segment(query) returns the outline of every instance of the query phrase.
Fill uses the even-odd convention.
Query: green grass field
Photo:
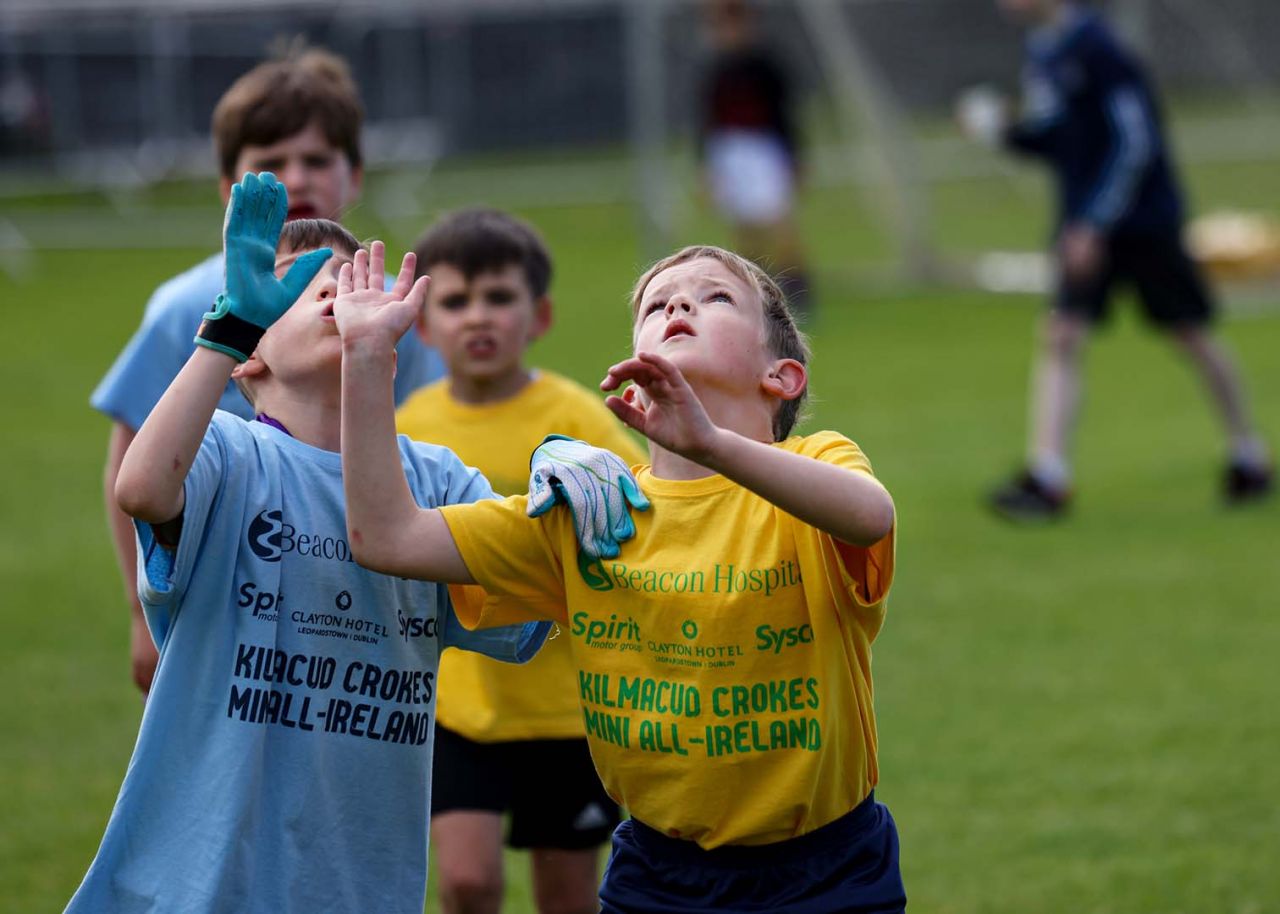
[[[896,498],[901,522],[897,579],[875,660],[884,799],[898,818],[911,910],[952,914],[1062,912],[1259,914],[1280,910],[1280,671],[1280,501],[1229,512],[1217,500],[1223,441],[1193,377],[1166,346],[1125,309],[1090,350],[1086,407],[1078,438],[1078,500],[1071,520],[1047,529],[1013,529],[988,516],[979,501],[983,491],[1017,464],[1023,435],[1024,390],[1039,302],[972,292],[893,288],[870,279],[887,246],[865,208],[847,191],[822,191],[805,199],[804,222],[821,280],[810,429],[834,427],[861,442]],[[85,249],[33,254],[25,278],[0,278],[5,334],[0,555],[0,692],[0,911],[61,911],[92,858],[126,766],[142,708],[128,676],[126,611],[100,506],[100,477],[108,424],[87,406],[88,394],[136,325],[149,290],[208,251],[195,247],[157,251]],[[639,267],[632,212],[618,205],[524,209],[543,230],[558,259],[556,329],[535,351],[536,361],[590,383],[628,346],[625,294]],[[1036,246],[1046,230],[1038,187],[992,181],[940,186],[934,195],[939,237],[949,250]],[[1280,444],[1280,310],[1223,323],[1272,442]],[[1190,177],[1196,205],[1280,206],[1280,168],[1261,162],[1195,170]],[[525,860],[512,857],[509,910],[531,911]],[[725,240],[711,224],[697,224],[681,240]],[[387,230],[361,209],[352,221],[362,234]],[[388,240],[404,246],[417,226],[396,224]],[[208,244],[215,243],[220,216],[208,200]],[[172,196],[188,207],[205,197],[183,189]],[[29,200],[21,205],[53,213],[61,203]]]

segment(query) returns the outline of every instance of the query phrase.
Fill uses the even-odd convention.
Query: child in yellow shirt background
[[[445,652],[440,665],[432,804],[432,844],[442,906],[448,914],[498,912],[503,897],[503,816],[510,815],[506,844],[528,850],[539,912],[597,911],[598,851],[618,821],[618,807],[602,788],[590,758],[567,636],[551,639],[530,664],[518,667],[459,651]],[[445,446],[484,474],[498,494],[513,495],[527,491],[530,455],[550,432],[588,441],[617,453],[629,464],[643,463],[641,448],[596,394],[561,375],[526,365],[526,349],[552,324],[551,257],[532,227],[499,210],[472,208],[449,213],[432,225],[415,245],[418,274],[432,277],[415,330],[446,362],[447,376],[415,393],[396,413],[397,430],[412,438]]]

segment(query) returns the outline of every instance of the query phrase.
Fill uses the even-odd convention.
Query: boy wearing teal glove
[[[338,224],[319,219],[284,222],[287,194],[271,175],[246,176],[233,193],[225,231],[227,275],[219,306],[207,316],[192,356],[146,420],[125,456],[115,490],[122,509],[134,518],[138,539],[140,595],[160,657],[135,750],[97,855],[68,912],[251,912],[372,911],[420,914],[424,901],[437,666],[444,647],[456,646],[519,663],[531,657],[547,636],[548,624],[511,626],[478,637],[460,627],[443,587],[368,572],[354,564],[347,537],[338,448],[341,346],[333,316],[340,266],[359,275],[343,294],[352,302],[420,306],[426,281],[413,282],[413,255],[407,255],[391,291],[384,291],[382,244],[367,252]],[[493,497],[486,481],[445,449],[401,440],[395,446],[417,503],[433,506]],[[214,409],[230,377],[239,382],[258,415],[252,422]]]
[[[215,107],[210,125],[219,175],[219,193],[224,207],[239,176],[247,172],[273,172],[289,194],[287,219],[337,219],[359,199],[363,179],[361,131],[364,110],[347,62],[333,53],[292,43],[282,55],[258,64],[229,86]],[[144,695],[149,691],[158,655],[136,596],[134,533],[131,519],[119,511],[113,492],[123,455],[143,422],[192,353],[192,335],[224,287],[225,265],[221,251],[158,287],[146,304],[141,323],[92,394],[92,406],[112,422],[103,482],[105,506],[117,558],[131,610],[130,645],[132,679]],[[438,355],[409,334],[397,349],[396,402],[443,373]],[[249,420],[255,414],[234,383],[226,386],[218,407]]]

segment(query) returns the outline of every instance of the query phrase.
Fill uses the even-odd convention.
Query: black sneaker
[[[990,506],[1000,515],[1013,521],[1045,521],[1055,519],[1065,514],[1070,495],[1067,491],[1053,489],[1044,485],[1029,472],[1024,472],[990,494]]]
[[[1269,466],[1252,466],[1234,462],[1228,467],[1224,482],[1224,493],[1228,504],[1241,504],[1263,498],[1270,493],[1273,483],[1273,469]]]

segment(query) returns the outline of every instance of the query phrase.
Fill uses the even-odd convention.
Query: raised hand
[[[374,241],[368,251],[357,251],[353,262],[344,264],[339,271],[337,294],[334,307],[334,316],[345,344],[364,343],[392,348],[413,324],[422,309],[429,280],[425,275],[415,282],[416,255],[411,252],[405,254],[394,284],[388,291],[385,287],[385,247],[381,241]]]
[[[527,515],[536,518],[558,504],[565,504],[571,512],[580,551],[593,559],[617,557],[621,544],[634,536],[636,531],[630,510],[648,510],[649,504],[628,467],[615,453],[560,435],[549,435],[532,454]]]
[[[332,254],[328,247],[308,252],[297,258],[283,279],[275,277],[275,258],[280,234],[288,209],[287,191],[270,172],[260,174],[246,173],[240,182],[233,186],[224,224],[225,286],[212,311],[206,313],[195,343],[223,352],[243,362],[251,355],[263,333],[294,303]]]
[[[661,355],[641,351],[631,358],[610,367],[600,386],[605,391],[618,389],[628,380],[643,393],[643,399],[628,391],[627,396],[610,396],[605,403],[622,421],[662,447],[700,463],[712,446],[718,429],[712,422],[702,404],[678,367]]]

